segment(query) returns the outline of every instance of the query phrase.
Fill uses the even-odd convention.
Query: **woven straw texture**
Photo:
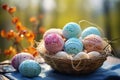
[[[105,50],[103,53],[102,52],[100,56],[92,58],[93,59],[83,59],[77,60],[67,59],[63,59],[50,55],[49,56],[47,51],[46,51],[44,46],[43,43],[40,42],[38,47],[37,48],[37,49],[42,57],[44,58],[45,62],[53,68],[53,69],[62,73],[71,74],[76,74],[74,75],[83,74],[88,74],[95,71],[96,70],[100,67],[101,67],[103,63],[106,59],[108,55],[107,52],[109,50]]]

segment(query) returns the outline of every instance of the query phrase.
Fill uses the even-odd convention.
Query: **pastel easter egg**
[[[67,23],[63,28],[63,36],[68,39],[69,38],[75,37],[79,37],[81,33],[81,29],[80,25],[76,24],[78,23],[71,22],[69,23]]]
[[[92,51],[88,53],[88,55],[90,59],[93,58],[99,57],[101,54],[99,52],[95,51]]]
[[[103,40],[100,36],[92,34],[90,35],[89,35],[83,39],[83,42],[85,50],[87,50],[87,52],[95,51],[102,52],[104,47],[103,42]]]
[[[94,27],[89,27],[85,29],[84,29],[81,34],[81,36],[83,39],[87,36],[91,34],[94,34],[100,36],[101,34],[98,28]]]
[[[72,59],[72,56],[68,55],[65,51],[60,51],[56,53],[55,56],[55,57],[63,59]]]
[[[85,52],[80,52],[74,56],[73,59],[74,60],[87,59],[89,59],[89,57],[87,53]]]
[[[77,38],[73,40],[73,37],[71,41],[71,39],[72,38],[69,39],[65,42],[64,49],[67,53],[72,54],[76,54],[82,51],[83,49],[83,44],[81,40],[77,39]]]
[[[26,60],[22,62],[19,67],[19,71],[22,75],[26,77],[31,77],[29,78],[34,77],[35,77],[39,75],[41,71],[41,67],[40,67],[39,63],[33,60]]]
[[[45,48],[50,52],[57,52],[62,50],[64,45],[64,41],[60,35],[54,33],[50,33],[52,34],[47,35],[44,40]]]
[[[70,38],[66,41],[66,45],[72,42],[80,43],[82,46],[82,39],[74,38]]]
[[[34,58],[30,53],[22,52],[17,54],[12,58],[11,63],[11,64],[17,71],[19,66],[23,61],[30,59],[30,60],[34,60]]]
[[[59,34],[61,36],[63,36],[62,31],[62,29],[52,28],[50,29],[49,29],[44,33],[43,38],[43,39],[48,35],[52,33]]]

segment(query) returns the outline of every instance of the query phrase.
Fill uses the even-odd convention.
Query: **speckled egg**
[[[89,57],[87,53],[85,52],[81,52],[77,54],[73,57],[73,60],[77,60],[84,59],[89,59]]]
[[[91,51],[93,52],[89,52],[88,55],[90,59],[92,58],[99,57],[101,54],[100,53],[96,51]]]
[[[63,36],[62,31],[62,29],[52,28],[50,29],[48,29],[45,33],[44,32],[43,39],[48,35],[52,33],[55,33],[61,35],[59,36]]]
[[[75,37],[79,37],[81,33],[81,29],[80,25],[76,24],[78,23],[71,22],[69,23],[67,23],[63,28],[63,36],[68,39],[69,38]]]
[[[82,39],[74,38],[70,38],[66,41],[66,45],[72,42],[74,42],[82,44]]]
[[[28,77],[35,77],[39,75],[41,71],[41,67],[40,67],[39,63],[33,60],[26,60],[22,62],[19,67],[19,71],[23,76]]]
[[[59,35],[54,33],[50,33],[52,34],[47,35],[44,40],[45,47],[49,52],[53,52],[54,53],[62,50],[64,45],[64,41],[62,37]]]
[[[94,27],[89,27],[85,29],[84,29],[81,34],[81,36],[83,39],[87,36],[91,34],[94,34],[100,36],[101,34],[98,28]]]
[[[104,48],[103,44],[103,40],[100,36],[92,34],[90,35],[89,35],[83,39],[83,41],[84,47],[87,52],[96,51],[100,52],[103,51],[103,46]]]
[[[34,58],[30,53],[22,52],[17,54],[12,58],[11,63],[11,64],[17,71],[18,69],[18,68],[22,61],[23,62],[25,60],[31,59],[29,60],[34,60]]]
[[[76,54],[82,51],[83,49],[83,45],[82,41],[76,38],[72,39],[74,38],[71,38],[69,39],[65,42],[64,49],[67,53],[72,54]]]

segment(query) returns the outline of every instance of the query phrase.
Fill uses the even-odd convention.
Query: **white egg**
[[[63,51],[60,51],[56,53],[55,56],[55,57],[63,59],[71,59],[73,57],[67,54],[67,53]]]
[[[96,51],[93,51],[88,53],[89,58],[93,58],[98,57],[101,55],[100,53]]]
[[[78,53],[78,54],[74,56],[73,60],[77,60],[84,59],[88,59],[89,57],[87,53],[85,52],[82,52]]]

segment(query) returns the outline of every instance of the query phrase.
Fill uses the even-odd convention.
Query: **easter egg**
[[[34,58],[30,53],[22,52],[17,54],[12,58],[11,63],[11,64],[17,71],[19,66],[23,61],[30,59],[30,60],[34,60]]]
[[[101,54],[100,53],[96,51],[91,51],[93,52],[89,52],[88,55],[90,59],[92,58],[99,57]]]
[[[55,33],[61,35],[59,36],[63,36],[62,31],[62,29],[53,28],[48,30],[44,33],[43,38],[43,39],[48,35],[52,33]]]
[[[74,54],[76,54],[83,50],[83,45],[82,41],[76,38],[72,39],[74,38],[71,38],[69,39],[65,42],[64,49],[67,53]]]
[[[84,29],[81,34],[81,36],[83,39],[87,36],[91,34],[94,34],[100,36],[101,34],[98,28],[94,27],[89,27],[85,29]]]
[[[71,22],[69,23],[67,23],[63,28],[63,36],[68,39],[69,38],[75,37],[79,37],[81,33],[81,29],[79,25],[77,23]]]
[[[96,51],[100,52],[103,51],[104,46],[103,45],[103,40],[100,36],[92,34],[90,35],[89,35],[83,39],[83,42],[85,50],[87,50],[87,52]]]
[[[22,62],[19,67],[19,71],[23,76],[28,77],[35,77],[39,75],[41,71],[41,67],[40,67],[39,63],[33,60],[26,60]]]
[[[55,57],[63,59],[71,59],[73,57],[67,54],[67,53],[63,51],[60,51],[56,53],[55,56]]]
[[[60,35],[54,33],[50,33],[52,34],[47,35],[44,40],[45,48],[50,52],[57,52],[62,50],[64,45],[64,41]]]
[[[82,44],[82,40],[77,38],[69,38],[66,42],[66,44],[70,44],[68,43],[74,42]]]
[[[84,59],[88,59],[89,57],[87,53],[85,52],[80,52],[74,56],[73,60],[77,60]]]

